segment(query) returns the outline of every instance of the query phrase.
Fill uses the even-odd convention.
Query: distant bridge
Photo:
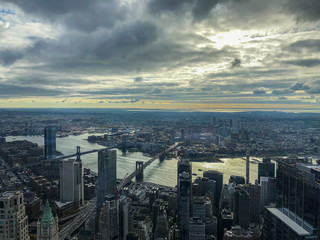
[[[61,161],[61,160],[70,158],[77,157],[82,155],[89,154],[100,151],[104,151],[110,149],[118,147],[116,146],[118,145],[114,145],[106,148],[96,149],[95,149],[83,152],[76,152],[78,153],[63,156],[52,159],[45,159],[37,162],[31,163],[26,164],[21,166],[5,169],[5,171],[12,171],[19,170],[23,168],[28,168],[43,165],[50,163],[53,163]]]
[[[125,178],[124,177],[123,181],[119,184],[118,189],[119,190],[124,186],[130,182],[133,178],[142,173],[145,168],[147,167],[153,162],[157,159],[165,155],[172,150],[179,146],[180,142],[179,142],[169,147],[169,148],[153,157],[146,162],[144,162],[142,167],[137,169],[132,173]]]

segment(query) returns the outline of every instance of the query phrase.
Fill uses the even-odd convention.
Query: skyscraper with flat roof
[[[220,200],[221,193],[223,182],[223,173],[214,170],[210,170],[208,171],[203,172],[203,177],[207,177],[208,179],[213,180],[216,182],[216,191],[214,195],[214,201],[216,208],[218,208]]]
[[[99,151],[98,154],[98,175],[97,196],[97,209],[101,208],[103,203],[104,203],[105,196],[109,194],[115,194],[116,188],[116,150],[109,150],[105,151]]]
[[[263,162],[259,162],[258,165],[258,180],[260,183],[260,178],[263,177],[274,177],[275,175],[275,164],[271,162],[271,159],[269,158],[263,158]]]
[[[190,212],[191,196],[190,191],[191,193],[191,183],[190,179],[191,177],[188,172],[183,172],[179,175],[178,184],[178,224],[180,232],[180,239],[189,239],[189,220]]]
[[[79,161],[74,160],[76,159],[70,159],[62,162],[60,166],[60,201],[63,202],[67,202],[72,201],[78,206],[83,205],[84,203],[84,183],[83,176],[84,176],[82,164],[81,160]]]
[[[54,159],[56,156],[56,128],[52,126],[48,126],[44,128],[44,135],[45,149],[44,147],[45,155],[45,159]]]
[[[234,225],[239,225],[243,228],[249,228],[250,220],[250,197],[247,191],[244,189],[240,187],[236,187],[235,189],[233,201],[234,223]]]
[[[116,199],[115,195],[111,194],[105,196],[105,200],[101,209],[100,216],[100,239],[103,240],[111,240],[118,239],[119,235],[119,203]]]

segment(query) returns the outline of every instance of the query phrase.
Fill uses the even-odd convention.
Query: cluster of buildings
[[[182,125],[179,117],[167,128],[168,122],[155,125],[156,121],[154,117],[150,117],[148,124],[136,126],[136,131],[127,131],[123,128],[113,127],[111,134],[99,137],[90,137],[90,141],[108,144],[116,144],[125,151],[135,149],[152,154],[163,150],[165,146],[177,141],[183,141],[184,145],[180,150],[177,165],[176,188],[139,182],[123,185],[122,179],[117,179],[117,159],[116,150],[102,150],[98,152],[98,174],[84,168],[79,154],[73,159],[63,160],[59,163],[49,164],[32,169],[25,169],[12,172],[5,171],[12,166],[38,161],[42,158],[49,160],[56,159],[56,127],[46,127],[44,132],[45,140],[44,149],[25,141],[7,143],[4,138],[0,139],[0,214],[0,239],[8,240],[21,239],[57,240],[63,238],[85,240],[223,240],[320,239],[320,165],[311,158],[303,158],[298,156],[265,158],[258,165],[258,178],[254,183],[249,181],[249,149],[254,153],[277,153],[282,151],[288,155],[289,150],[295,153],[311,153],[316,154],[318,150],[313,146],[320,141],[309,129],[313,129],[314,121],[309,121],[309,127],[299,131],[300,123],[293,120],[286,129],[284,120],[255,120],[248,118],[212,118],[210,122],[201,121],[197,124],[190,120],[187,125]],[[192,160],[213,158],[217,154],[247,154],[246,161],[245,177],[232,175],[228,182],[224,182],[223,173],[215,170],[205,171],[192,182]],[[283,141],[292,144],[298,135],[303,140],[290,148]],[[103,120],[97,118],[95,125],[103,124]],[[266,142],[261,140],[265,133]],[[72,123],[84,122],[80,120]]]

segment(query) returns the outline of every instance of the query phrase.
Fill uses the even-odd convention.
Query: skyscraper
[[[113,194],[108,194],[110,195],[105,196],[105,200],[101,209],[100,216],[100,239],[103,240],[111,240],[118,239],[119,235],[119,207],[118,202]]]
[[[219,206],[220,199],[223,182],[223,173],[222,173],[218,171],[212,170],[208,170],[210,171],[206,171],[203,173],[203,177],[207,177],[208,179],[213,180],[216,182],[216,191],[214,195],[214,202],[217,209]]]
[[[28,218],[25,213],[25,207],[23,203],[23,193],[18,191],[14,192],[6,192],[0,194],[0,240],[11,240],[15,239],[24,240],[29,240],[28,229]]]
[[[168,231],[169,231],[168,227],[168,223],[167,214],[164,207],[162,205],[159,210],[157,215],[156,226],[154,233],[154,239],[167,239],[168,237]]]
[[[320,204],[319,206],[320,198],[320,169],[318,164],[310,164],[306,158],[302,163],[299,159],[280,159],[276,162],[278,163],[276,180],[278,192],[280,193],[279,210],[285,215],[286,215],[300,226],[312,234],[316,235],[320,240]]]
[[[248,228],[250,223],[250,199],[249,195],[247,191],[240,187],[236,187],[235,189],[233,203],[234,221],[234,225],[239,225],[243,228]]]
[[[263,177],[274,177],[275,175],[275,164],[271,162],[271,159],[269,158],[263,158],[263,162],[259,162],[258,165],[258,180],[260,183],[260,178]]]
[[[260,178],[261,192],[261,205],[262,207],[266,206],[271,203],[275,201],[276,193],[276,179],[272,177],[262,177]]]
[[[180,239],[189,239],[189,220],[190,212],[191,194],[190,196],[191,190],[191,179],[190,181],[191,176],[188,172],[183,172],[179,175],[178,194],[178,224],[180,232]]]
[[[47,126],[49,127],[45,127],[44,131],[45,153],[45,159],[54,159],[56,156],[56,128],[51,126]]]
[[[84,190],[83,169],[81,160],[79,161],[74,160],[76,159],[70,159],[62,162],[60,166],[60,201],[63,202],[67,202],[72,201],[78,206],[83,205],[84,203]]]
[[[58,220],[58,218],[53,217],[50,206],[48,200],[44,209],[44,213],[41,220],[37,222],[37,240],[59,240]]]
[[[249,150],[247,150],[246,155],[246,184],[249,184],[250,180],[250,175],[249,177],[250,173],[250,155]]]
[[[120,239],[125,239],[129,231],[129,215],[131,208],[131,199],[124,196],[121,196],[119,200],[119,235]]]
[[[106,151],[99,151],[98,154],[98,175],[97,196],[97,209],[101,208],[104,201],[106,195],[111,194],[115,194],[116,188],[116,150],[108,150]]]

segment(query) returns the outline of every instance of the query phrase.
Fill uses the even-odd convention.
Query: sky
[[[118,108],[175,109],[215,111],[269,110],[320,112],[320,0],[115,0],[0,0],[0,108]]]

